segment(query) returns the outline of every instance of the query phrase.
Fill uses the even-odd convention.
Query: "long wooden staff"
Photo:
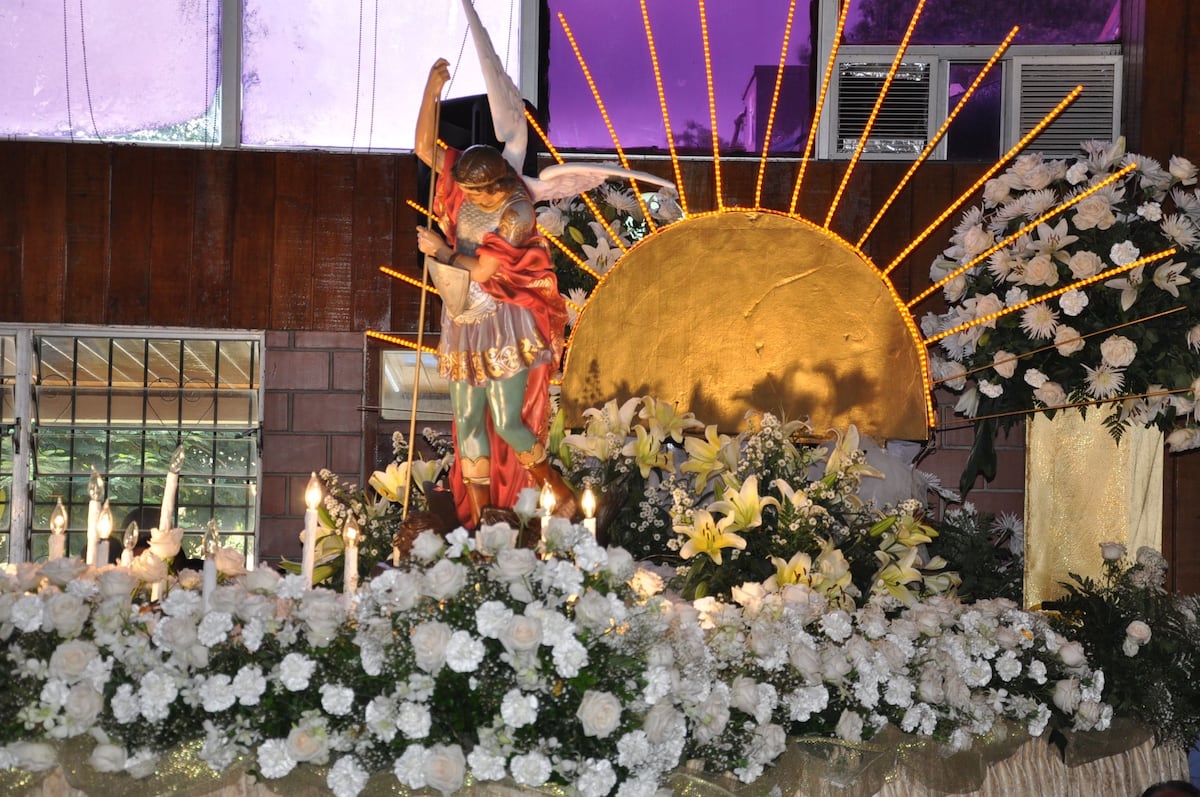
[[[420,292],[416,353],[412,390],[412,398],[410,410],[410,424],[408,438],[407,478],[402,511],[402,522],[407,519],[411,501],[411,495],[414,482],[413,471],[416,445],[415,441],[420,383],[420,378],[423,362],[423,341],[428,291],[423,288]],[[430,192],[427,213],[427,226],[432,229],[434,221],[433,211],[438,173],[437,166],[437,156],[438,152],[437,133],[440,128],[441,99],[439,94],[434,103],[434,139],[431,157]],[[428,256],[422,256],[422,286],[429,285]],[[394,544],[393,549],[393,565],[400,566],[400,548]]]

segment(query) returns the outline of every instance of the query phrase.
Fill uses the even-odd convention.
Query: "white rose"
[[[99,657],[99,651],[93,643],[83,640],[72,640],[59,645],[51,655],[49,662],[48,671],[51,678],[59,679],[67,683],[72,684],[82,679],[87,672],[89,663]]]
[[[1065,644],[1059,649],[1058,654],[1060,658],[1067,667],[1080,667],[1086,663],[1086,656],[1082,645],[1078,642],[1073,641]]]
[[[505,582],[517,581],[531,574],[537,566],[537,558],[532,550],[524,548],[499,550],[492,572],[496,579]]]
[[[1126,637],[1140,645],[1145,645],[1150,641],[1152,633],[1150,626],[1146,623],[1140,620],[1134,620],[1129,623],[1126,630]]]
[[[425,572],[422,592],[426,595],[440,601],[454,596],[466,585],[467,577],[466,567],[456,562],[448,559],[442,559]]]
[[[131,597],[138,584],[137,578],[125,568],[114,568],[102,571],[98,574],[97,579],[100,594],[102,598]]]
[[[479,552],[486,555],[493,556],[501,550],[514,548],[516,544],[517,532],[506,523],[500,523],[491,525],[483,525],[476,533],[476,545]]]
[[[81,560],[76,558],[63,557],[47,561],[40,566],[40,575],[45,577],[52,583],[58,586],[63,587],[78,578],[87,570],[87,565]]]
[[[543,639],[543,630],[541,622],[536,618],[523,615],[513,615],[500,631],[498,638],[508,653],[533,651],[539,647]]]
[[[1024,271],[1024,283],[1030,285],[1039,286],[1037,285],[1054,286],[1060,281],[1057,267],[1048,254],[1038,254],[1026,263]]]
[[[426,785],[447,794],[457,791],[463,785],[466,762],[460,745],[440,745],[430,747],[424,760],[424,770]]]
[[[17,760],[17,768],[35,772],[44,771],[57,766],[56,749],[49,744],[37,742],[19,741],[8,745],[8,752]]]
[[[156,555],[159,559],[166,560],[173,558],[180,550],[183,537],[183,528],[170,529],[165,531],[156,528],[151,531],[149,550]]]
[[[126,753],[122,747],[114,744],[97,744],[89,758],[89,765],[98,772],[109,773],[123,772],[126,761]]]
[[[436,673],[444,665],[446,648],[452,634],[452,629],[446,624],[437,621],[424,623],[415,628],[410,637],[417,666],[430,673]]]
[[[96,722],[104,706],[104,697],[87,683],[77,683],[70,691],[64,707],[65,713],[71,720],[74,727],[80,732],[90,729]]]
[[[1118,335],[1112,335],[1100,344],[1101,353],[1103,361],[1110,366],[1116,368],[1124,367],[1132,363],[1137,353],[1137,347],[1135,343],[1126,337]]]
[[[1064,713],[1070,714],[1078,707],[1081,697],[1081,691],[1078,681],[1073,678],[1059,680],[1055,685],[1052,698],[1055,705]]]
[[[281,579],[280,575],[271,568],[264,567],[248,572],[241,581],[245,589],[252,592],[268,593],[274,593]]]
[[[130,568],[130,572],[143,583],[156,583],[165,579],[168,572],[165,562],[151,550],[146,550],[133,559]]]
[[[300,726],[292,728],[287,738],[287,750],[293,760],[300,762],[310,762],[316,764],[324,764],[328,761],[329,743],[327,732],[324,728]]]
[[[731,705],[749,715],[755,715],[759,697],[757,684],[754,679],[746,676],[739,676],[733,681],[731,692]]]
[[[431,531],[426,530],[417,536],[412,545],[411,552],[413,557],[423,562],[431,562],[441,554],[445,547],[444,541],[441,536]]]
[[[1072,254],[1068,263],[1073,277],[1078,280],[1087,278],[1099,273],[1103,268],[1103,262],[1098,255],[1090,251],[1082,251]]]
[[[616,696],[606,691],[597,691],[588,689],[584,694],[576,714],[582,725],[584,735],[593,737],[604,738],[611,734],[619,725],[621,714],[621,702]]]
[[[67,593],[59,593],[50,597],[46,600],[43,617],[43,627],[48,630],[53,630],[61,636],[67,638],[78,636],[82,631],[89,614],[89,607],[77,596]]]
[[[1065,357],[1068,357],[1084,348],[1085,344],[1078,330],[1066,325],[1059,325],[1055,331],[1055,347],[1059,354]]]
[[[1141,646],[1134,640],[1127,636],[1122,643],[1122,652],[1127,657],[1135,657],[1139,651]]]
[[[1168,170],[1173,177],[1185,185],[1194,185],[1197,181],[1197,167],[1187,159],[1179,156],[1171,156],[1169,161]]]
[[[1092,194],[1082,200],[1075,206],[1076,211],[1071,220],[1076,228],[1080,230],[1086,230],[1096,228],[1103,230],[1112,226],[1116,221],[1109,199],[1099,194]]]
[[[1087,161],[1077,161],[1066,171],[1066,179],[1072,185],[1077,185],[1086,180],[1088,175]]]
[[[963,247],[968,257],[973,257],[985,251],[993,245],[995,241],[991,234],[986,232],[981,226],[977,225],[970,228],[963,237]]]
[[[655,704],[645,715],[643,721],[643,727],[650,742],[654,744],[662,744],[682,734],[684,722],[683,715],[666,701]]]
[[[540,492],[532,488],[524,488],[519,492],[517,501],[513,508],[514,512],[525,522],[539,514],[540,510]]]
[[[614,619],[612,607],[607,596],[589,587],[575,605],[575,619],[588,630],[599,631],[609,628]]]
[[[1100,543],[1102,558],[1107,561],[1118,561],[1126,556],[1127,550],[1125,546],[1119,543],[1113,542]]]
[[[997,350],[993,358],[993,367],[997,374],[1004,378],[1011,378],[1015,372],[1017,364],[1017,358],[1011,353],[1004,350]]]
[[[548,235],[558,237],[562,235],[566,227],[564,217],[560,209],[551,205],[540,207],[537,213],[537,224],[542,227]]]
[[[219,546],[215,552],[214,557],[218,573],[227,576],[234,577],[246,574],[245,557],[243,553],[231,547]]]

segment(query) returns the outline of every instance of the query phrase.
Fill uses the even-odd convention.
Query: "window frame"
[[[258,439],[254,449],[253,476],[253,501],[247,508],[254,521],[253,529],[247,532],[225,532],[245,538],[255,551],[259,550],[262,510],[263,465],[261,443],[264,426],[266,333],[262,330],[77,325],[63,324],[24,324],[0,322],[0,336],[14,338],[16,342],[16,366],[13,387],[13,425],[14,445],[9,529],[5,533],[8,537],[8,562],[15,563],[29,561],[32,549],[35,501],[33,475],[34,394],[37,388],[32,368],[38,339],[54,337],[152,340],[235,341],[253,341],[257,344],[256,382],[256,406],[250,432]],[[185,433],[190,430],[185,424],[169,428]],[[153,474],[142,474],[139,478],[148,479]],[[156,427],[142,425],[143,429]]]

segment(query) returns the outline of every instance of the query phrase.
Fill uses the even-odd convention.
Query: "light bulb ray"
[[[887,211],[892,205],[921,165],[927,160],[946,133],[960,111],[964,109],[969,101],[995,64],[1007,49],[1019,30],[1019,26],[1014,26],[983,67],[943,122],[882,205],[859,239],[857,245],[861,247]]]
[[[682,165],[677,153],[672,131],[660,66],[648,12],[645,0],[639,0],[645,33],[655,79],[655,83],[665,130],[666,140],[672,163],[675,179],[675,183],[681,209],[684,215],[688,215],[688,209],[682,171]]]
[[[813,151],[817,132],[835,67],[836,59],[849,9],[850,0],[843,0],[840,5],[839,14],[834,34],[831,50],[827,60],[823,77],[808,135],[793,188],[788,210],[789,214],[794,214],[809,160]]]
[[[791,34],[796,4],[796,0],[790,0],[781,48],[772,95],[763,141],[759,169],[757,174],[754,203],[755,207],[760,207],[763,182],[768,161],[768,153],[775,120],[776,112],[785,71],[787,53]],[[750,136],[754,136],[753,130]]]
[[[867,120],[852,153],[839,185],[827,211],[823,226],[828,229],[849,181],[864,150],[895,76],[901,65],[913,32],[922,12],[925,0],[918,0],[908,25]]]

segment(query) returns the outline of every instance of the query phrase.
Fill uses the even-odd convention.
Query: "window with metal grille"
[[[15,376],[6,380],[5,422],[15,428],[17,441],[24,425],[29,451],[5,458],[5,474],[19,474],[22,463],[29,469],[22,526],[10,525],[8,538],[23,534],[9,557],[39,560],[47,555],[50,515],[60,498],[68,513],[68,554],[82,555],[85,545],[89,481],[93,469],[103,478],[118,537],[132,519],[143,529],[157,525],[170,460],[178,447],[184,451],[172,524],[185,530],[184,551],[195,556],[207,524],[215,520],[224,544],[252,554],[257,523],[261,414],[261,336],[257,333],[165,332],[53,329],[18,332],[13,338]],[[29,397],[25,418],[18,408],[23,390]],[[22,358],[28,362],[28,378],[20,378]]]

